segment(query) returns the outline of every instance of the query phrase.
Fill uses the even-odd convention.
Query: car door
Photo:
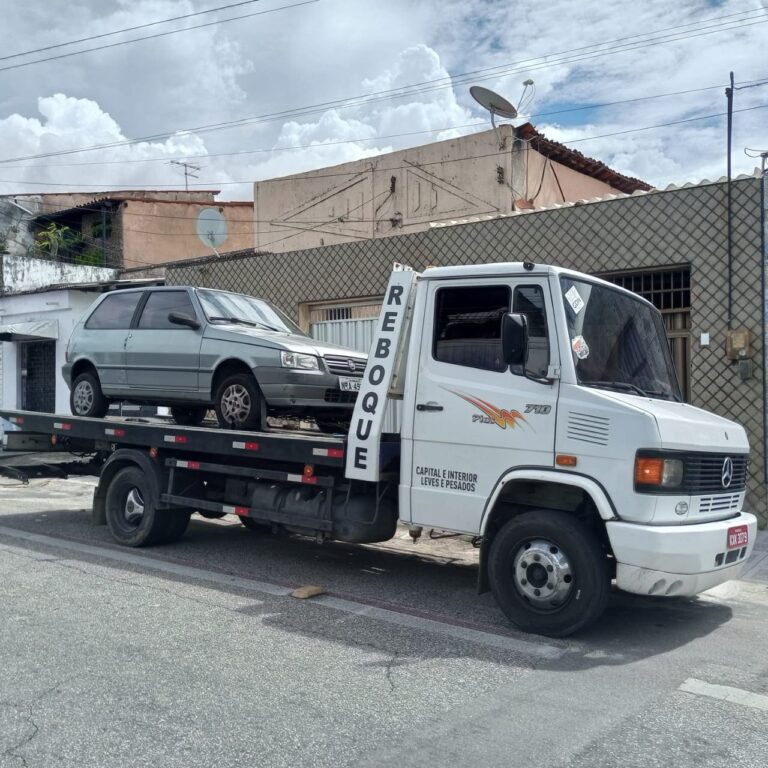
[[[198,385],[202,328],[194,329],[187,326],[171,323],[168,318],[172,311],[200,320],[187,289],[174,290],[153,290],[149,291],[138,318],[128,335],[126,347],[126,362],[128,385],[132,396],[171,401],[179,397],[185,399],[198,391]]]
[[[521,278],[478,279],[446,282],[433,281],[428,290],[423,345],[420,355],[414,416],[411,491],[412,524],[477,533],[486,502],[501,476],[512,467],[530,465],[553,467],[558,383],[546,381],[549,366],[558,364],[553,330],[551,293],[545,276]],[[502,359],[501,332],[502,316],[512,310],[527,314],[530,337],[527,371],[512,372]]]
[[[88,318],[81,329],[74,331],[72,346],[73,360],[86,358],[95,365],[103,391],[108,395],[118,393],[127,387],[126,369],[126,341],[136,309],[143,295],[143,291],[116,291],[105,296]]]

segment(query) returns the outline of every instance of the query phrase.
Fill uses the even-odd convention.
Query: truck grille
[[[737,494],[745,489],[748,464],[748,458],[747,454],[691,453],[684,456],[683,490],[693,495],[705,495],[721,493]],[[725,463],[729,457],[732,465],[730,484],[724,485],[723,478]]]
[[[352,377],[362,377],[366,367],[366,361],[340,355],[325,355],[324,359],[331,373],[336,375]]]

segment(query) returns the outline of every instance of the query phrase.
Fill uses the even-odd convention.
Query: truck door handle
[[[429,402],[427,403],[421,403],[416,406],[417,411],[443,411],[443,406],[433,402]]]

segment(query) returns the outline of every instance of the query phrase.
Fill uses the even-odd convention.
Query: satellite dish
[[[216,248],[222,245],[226,240],[228,236],[228,228],[226,220],[218,208],[209,207],[201,210],[197,216],[196,225],[197,234],[200,240],[207,246],[211,248],[216,252]]]
[[[492,123],[495,115],[505,118],[512,119],[516,118],[518,113],[516,108],[508,101],[500,95],[489,89],[479,86],[473,86],[469,89],[471,95],[477,102],[491,113],[492,119]]]

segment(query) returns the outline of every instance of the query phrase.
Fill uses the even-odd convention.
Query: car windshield
[[[222,321],[256,326],[280,332],[306,336],[304,331],[284,314],[266,301],[245,295],[205,289],[198,289],[197,293],[208,320],[213,322]]]
[[[561,288],[568,326],[569,340],[579,385],[627,392],[650,397],[682,401],[661,314],[650,305],[619,290],[562,275]]]

